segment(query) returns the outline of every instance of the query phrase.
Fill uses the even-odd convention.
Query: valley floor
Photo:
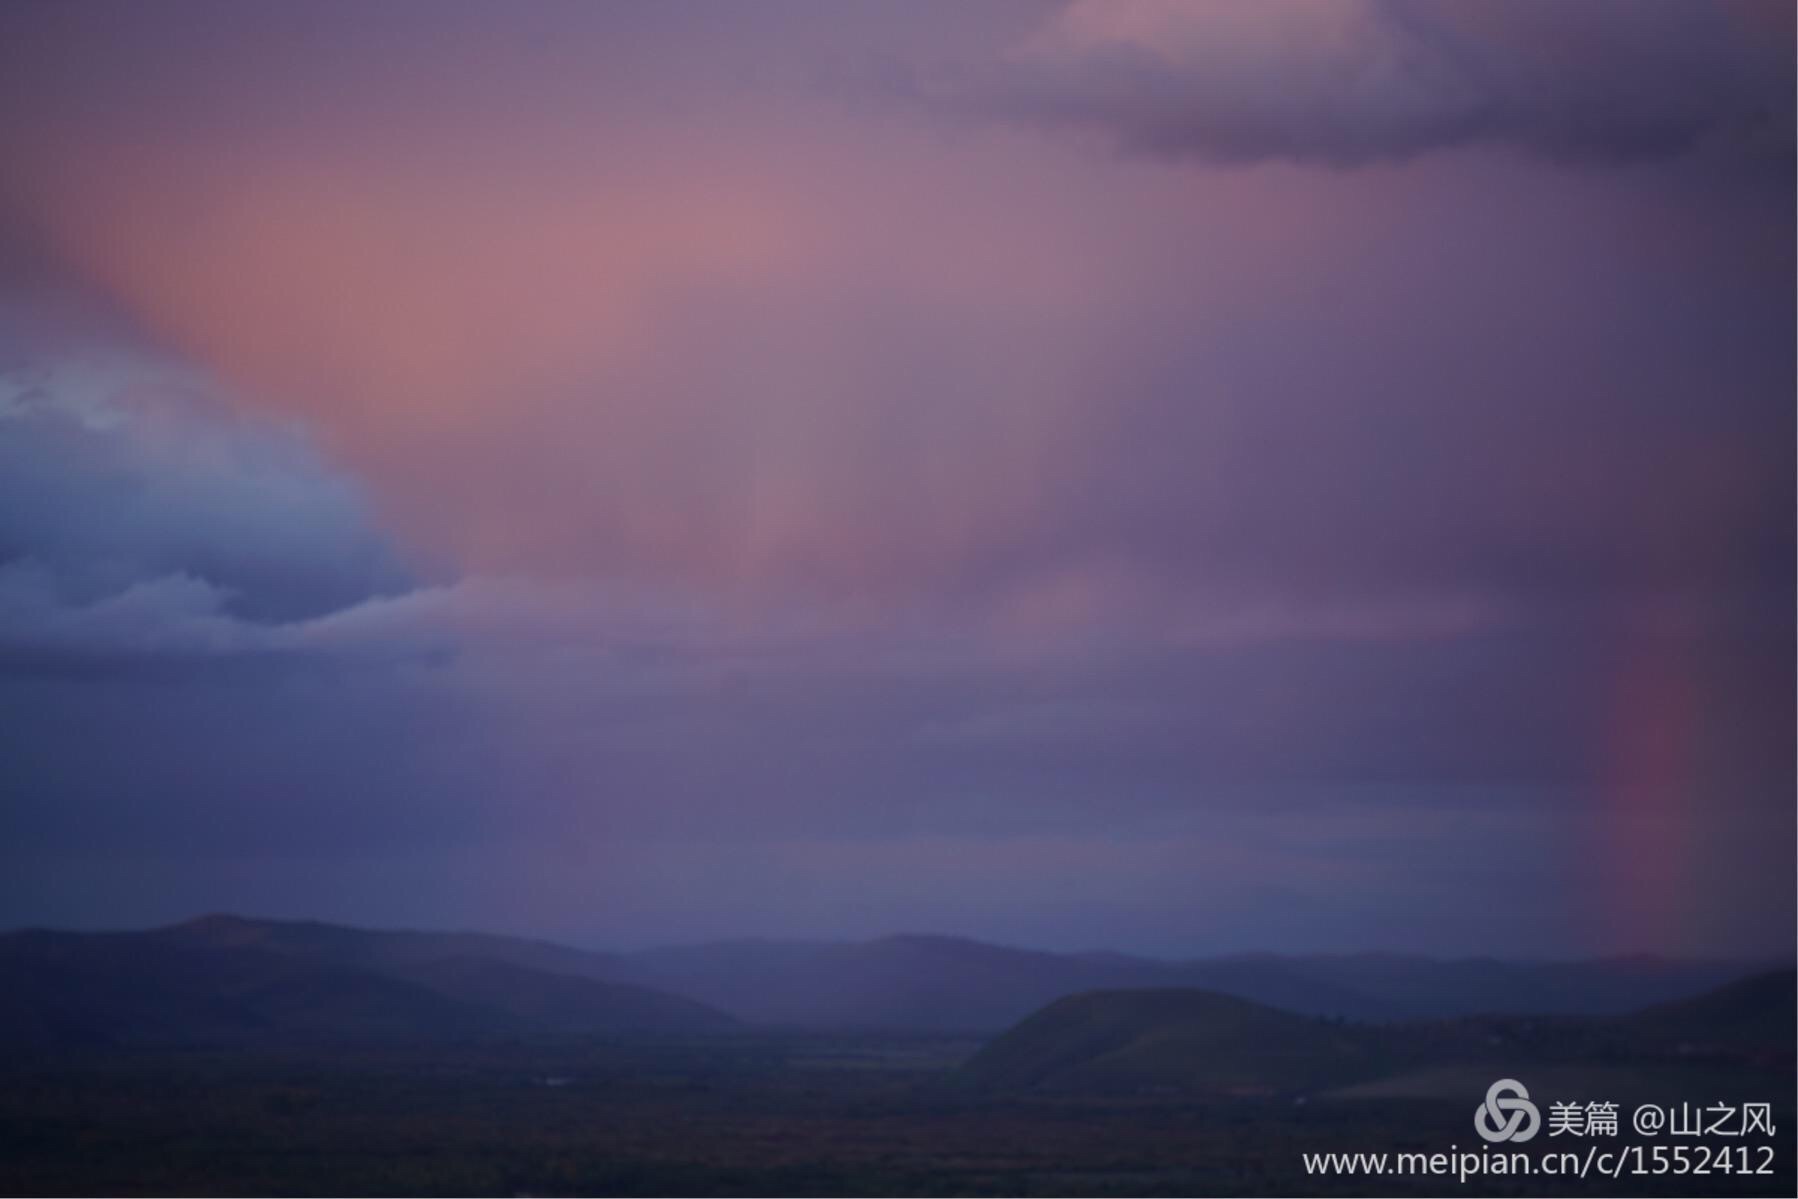
[[[1305,1175],[1301,1152],[1475,1148],[1468,1105],[1459,1099],[1393,1095],[1200,1101],[1169,1095],[992,1097],[955,1085],[952,1068],[975,1048],[970,1042],[916,1037],[767,1036],[641,1045],[522,1045],[356,1053],[134,1053],[0,1067],[0,1191],[10,1194],[976,1194],[1561,1194],[1571,1189],[1565,1180],[1324,1178]],[[1745,1077],[1668,1080],[1707,1099],[1745,1087],[1777,1099],[1776,1173],[1770,1176],[1662,1177],[1589,1184],[1592,1194],[1793,1194],[1793,1118],[1790,1069]]]

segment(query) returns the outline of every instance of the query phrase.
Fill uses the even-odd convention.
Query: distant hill
[[[1717,1062],[1736,1067],[1771,1067],[1788,1082],[1798,1027],[1798,991],[1793,970],[1781,970],[1742,979],[1698,997],[1618,1016],[1478,1016],[1388,1024],[1356,1024],[1294,1013],[1199,989],[1162,989],[1094,992],[1059,999],[987,1044],[958,1072],[965,1083],[998,1090],[1181,1092],[1244,1095],[1326,1091],[1385,1077],[1441,1076],[1471,1066],[1470,1078],[1504,1071],[1602,1069],[1613,1079]]]
[[[1001,1029],[1059,997],[1092,989],[1189,985],[1204,986],[1296,1010],[1364,1019],[1396,1019],[1405,1009],[1320,979],[1309,979],[1278,962],[1227,961],[1179,964],[1113,954],[1060,954],[1018,949],[953,937],[908,935],[855,943],[731,942],[623,954],[611,964],[612,976],[699,998],[751,1022],[780,1025],[897,1028],[976,1032]]]
[[[602,979],[617,971],[615,958],[547,941],[479,933],[368,929],[310,921],[256,919],[216,913],[144,934],[177,944],[218,948],[249,948],[367,968],[387,970],[458,958],[496,961],[555,973]]]
[[[1747,965],[1636,958],[1562,963],[1444,960],[1396,955],[1279,956],[1259,954],[1173,962],[1118,953],[1067,954],[1020,949],[947,936],[903,935],[862,942],[736,941],[623,953],[599,953],[540,940],[476,933],[362,929],[323,923],[214,915],[157,930],[114,934],[22,933],[0,936],[0,981],[16,980],[12,994],[0,996],[0,1039],[59,1040],[133,1029],[125,1038],[325,1035],[336,1026],[347,1037],[412,1026],[425,1035],[717,1031],[737,1021],[769,1026],[990,1034],[1003,1030],[1058,999],[1091,991],[1186,988],[1232,996],[1297,1014],[1379,1023],[1498,1014],[1601,1014],[1684,1000],[1752,972]],[[344,999],[360,992],[362,1007],[325,1018],[333,985]],[[418,1007],[413,1017],[387,1015],[410,1003]],[[310,993],[314,1000],[282,1007],[289,998]]]
[[[1639,1034],[1674,1041],[1689,1051],[1719,1048],[1791,1053],[1798,1042],[1798,972],[1788,969],[1757,974],[1687,1000],[1655,1005],[1635,1015],[1630,1023]]]
[[[627,984],[608,983],[462,953],[470,948],[506,949],[501,939],[449,937],[436,944],[445,956],[431,957],[432,935],[370,933],[336,926],[215,918],[150,932],[91,934],[33,931],[0,936],[0,1045],[19,1048],[401,1042],[573,1033],[712,1032],[733,1026],[733,1019],[694,1001]],[[519,956],[536,954],[530,942]]]
[[[526,1024],[566,1032],[604,1033],[624,1030],[669,1033],[724,1031],[738,1023],[715,1009],[684,997],[629,984],[611,983],[484,958],[454,957],[405,966],[399,974],[441,994],[478,1007],[500,1011]]]
[[[170,945],[141,934],[29,933],[0,938],[0,1041],[12,1047],[57,1048],[88,1046],[233,1045],[268,1042],[457,1038],[512,1029],[512,1022],[498,1013],[485,1013],[419,985],[375,973],[285,957],[259,950]]]
[[[1286,1012],[1230,996],[1187,988],[1087,993],[1057,1000],[983,1048],[961,1069],[965,1077],[983,1085],[1000,1088],[1083,1091],[1172,1089],[1223,1094],[1270,1094],[1302,1087],[1346,1084],[1379,1070],[1377,1041],[1357,1027]]]
[[[1744,976],[1757,968],[1751,963],[1676,960],[1644,956],[1546,962],[1497,960],[1490,958],[1436,959],[1397,953],[1304,956],[1239,960],[1276,962],[1301,978],[1377,998],[1412,1017],[1447,1017],[1485,1013],[1579,1014],[1624,1013],[1654,1003],[1690,997]]]
[[[1085,991],[1181,987],[1215,991],[1303,1014],[1373,1022],[1456,1017],[1479,1013],[1594,1014],[1626,1012],[1650,1003],[1689,997],[1751,972],[1752,965],[1639,958],[1556,963],[1506,962],[1489,959],[1442,960],[1398,955],[1291,956],[1255,955],[1170,962],[1115,953],[1057,954],[938,936],[896,936],[855,943],[738,941],[621,954],[606,961],[604,975],[691,996],[754,1023],[812,1026],[913,1028],[981,1032],[1006,1027],[1055,999]]]
[[[621,964],[625,977],[720,1004],[751,1022],[782,1025],[883,1027],[962,1031],[999,1028],[1058,996],[1104,979],[1107,973],[1053,955],[940,937],[906,936],[863,943],[827,944],[737,942],[632,954]]]

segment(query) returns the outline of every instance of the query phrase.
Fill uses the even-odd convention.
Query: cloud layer
[[[975,102],[1022,120],[1097,128],[1131,150],[1229,163],[1282,159],[1347,168],[1477,144],[1505,145],[1555,160],[1609,163],[1668,157],[1703,148],[1764,159],[1771,170],[1788,171],[1792,152],[1790,14],[1773,5],[1588,0],[1580,4],[1309,0],[1247,5],[1218,0],[1075,0],[1014,49],[1005,67],[970,85]]]
[[[998,4],[504,5],[458,0],[279,7],[199,0],[183,5],[23,5],[1,11],[0,350],[10,364],[0,396],[0,716],[14,785],[0,809],[0,921],[237,908],[620,937],[881,932],[919,926],[1083,947],[1388,947],[1565,952],[1790,944],[1791,895],[1793,280],[1790,13],[1759,4]]]

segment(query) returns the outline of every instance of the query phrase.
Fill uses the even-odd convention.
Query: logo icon
[[[1475,1130],[1486,1141],[1495,1143],[1510,1141],[1518,1143],[1527,1142],[1537,1134],[1541,1124],[1538,1108],[1530,1101],[1527,1089],[1516,1079],[1505,1078],[1495,1082],[1488,1088],[1484,1102],[1476,1107],[1474,1117]]]

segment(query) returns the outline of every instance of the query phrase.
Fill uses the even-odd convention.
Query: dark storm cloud
[[[0,376],[0,666],[18,669],[92,671],[131,661],[266,655],[289,649],[290,626],[405,589],[411,580],[392,547],[375,529],[358,490],[328,468],[299,433],[227,411],[193,370],[145,361],[131,353],[91,353],[42,365],[22,364]]]
[[[1131,150],[1224,163],[1283,159],[1348,168],[1479,143],[1509,145],[1556,161],[1617,162],[1676,155],[1707,144],[1766,160],[1787,171],[1793,146],[1790,6],[1773,3],[1708,3],[1701,0],[1532,0],[1503,4],[1398,0],[1295,0],[1266,4],[1172,0],[1081,0],[1056,15],[983,82],[970,82],[965,99],[1020,120],[1096,128]]]

